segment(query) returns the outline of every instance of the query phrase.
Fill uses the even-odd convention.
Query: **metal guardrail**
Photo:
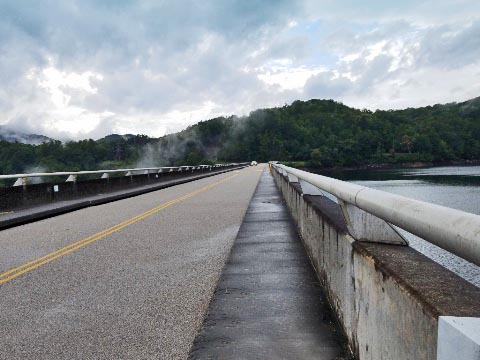
[[[27,184],[29,178],[31,178],[61,176],[68,176],[66,182],[75,182],[77,177],[81,175],[85,175],[102,174],[101,178],[108,178],[109,174],[120,173],[125,173],[125,176],[129,176],[143,174],[152,174],[166,172],[185,171],[199,169],[215,169],[229,166],[242,165],[237,163],[231,163],[229,164],[199,165],[193,166],[163,167],[135,168],[104,170],[87,171],[65,172],[35,173],[0,175],[0,180],[9,179],[17,179],[13,186],[23,186]]]
[[[473,263],[480,266],[480,216],[454,209],[420,201],[354,184],[289,167],[279,164],[271,164],[279,172],[287,176],[292,180],[303,181],[333,195],[339,200],[398,227],[422,238],[427,241],[440,247]]]
[[[226,164],[166,167],[132,168],[127,168],[108,170],[80,171],[70,171],[43,173],[38,172],[34,173],[0,175],[0,213],[7,213],[20,208],[25,208],[58,201],[66,201],[109,193],[120,192],[116,194],[143,191],[139,188],[146,186],[150,188],[165,186],[170,183],[179,183],[190,177],[205,176],[212,175],[247,165],[247,163],[231,163]]]

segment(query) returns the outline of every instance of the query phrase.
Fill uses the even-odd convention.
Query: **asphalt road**
[[[258,166],[223,174],[127,199],[84,209],[18,227],[0,231],[0,359],[179,359],[186,358],[207,309],[218,279],[264,166]]]

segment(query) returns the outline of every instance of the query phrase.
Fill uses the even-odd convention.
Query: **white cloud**
[[[268,85],[278,85],[283,90],[302,90],[304,87],[307,80],[313,76],[325,71],[325,68],[290,67],[288,66],[275,66],[257,69],[258,78]]]
[[[337,74],[333,72],[323,72],[315,76],[312,76],[308,81],[305,86],[305,92],[308,97],[318,98],[323,99],[338,98],[345,95],[351,89],[355,82],[347,77]]]
[[[33,106],[37,114],[44,114],[48,116],[41,121],[35,128],[45,133],[55,134],[62,137],[81,137],[87,135],[97,127],[102,120],[115,114],[110,111],[94,112],[77,104],[82,103],[87,96],[96,94],[98,90],[92,83],[93,80],[100,81],[104,78],[101,74],[90,71],[86,71],[82,73],[60,71],[55,65],[54,61],[50,58],[48,66],[42,69],[33,68],[28,71],[26,77],[30,82],[32,87],[39,98],[35,99],[27,98],[25,106]],[[6,116],[10,126],[15,120],[15,113]]]
[[[247,2],[243,1],[161,2],[150,0],[139,2],[57,1],[23,3],[0,0],[0,114],[0,122],[15,128],[61,138],[100,137],[112,132],[145,133],[154,137],[179,130],[195,122],[220,115],[245,114],[254,109],[282,105],[294,100],[314,97],[331,98],[362,108],[395,108],[463,100],[479,95],[480,51],[480,2],[471,0],[454,1],[440,0],[390,2],[370,0],[360,3],[350,0],[333,1],[323,0]]]

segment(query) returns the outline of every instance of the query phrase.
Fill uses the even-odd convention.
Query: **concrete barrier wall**
[[[129,176],[124,176],[118,175],[107,178],[99,178],[80,180],[76,182],[65,182],[66,177],[59,177],[55,179],[44,177],[47,182],[35,184],[29,184],[25,186],[0,186],[0,211],[8,211],[65,200],[79,199],[101,193],[103,194],[132,189],[173,181],[193,176],[211,175],[216,174],[239,167],[235,165],[229,165],[221,168],[213,169],[205,168],[171,172],[143,174],[137,174]]]
[[[360,242],[349,236],[339,205],[324,196],[303,194],[299,183],[289,182],[287,178],[273,170],[273,175],[297,224],[300,235],[321,283],[325,288],[330,302],[348,338],[353,353],[360,359],[437,359],[438,316],[480,317],[480,290],[476,287],[407,246]]]

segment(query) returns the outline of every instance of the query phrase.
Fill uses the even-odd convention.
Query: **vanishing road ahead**
[[[119,201],[88,208],[10,229],[0,231],[0,325],[0,359],[50,359],[54,358],[105,359],[186,358],[197,331],[200,327],[223,266],[264,166],[258,166],[230,172]]]

